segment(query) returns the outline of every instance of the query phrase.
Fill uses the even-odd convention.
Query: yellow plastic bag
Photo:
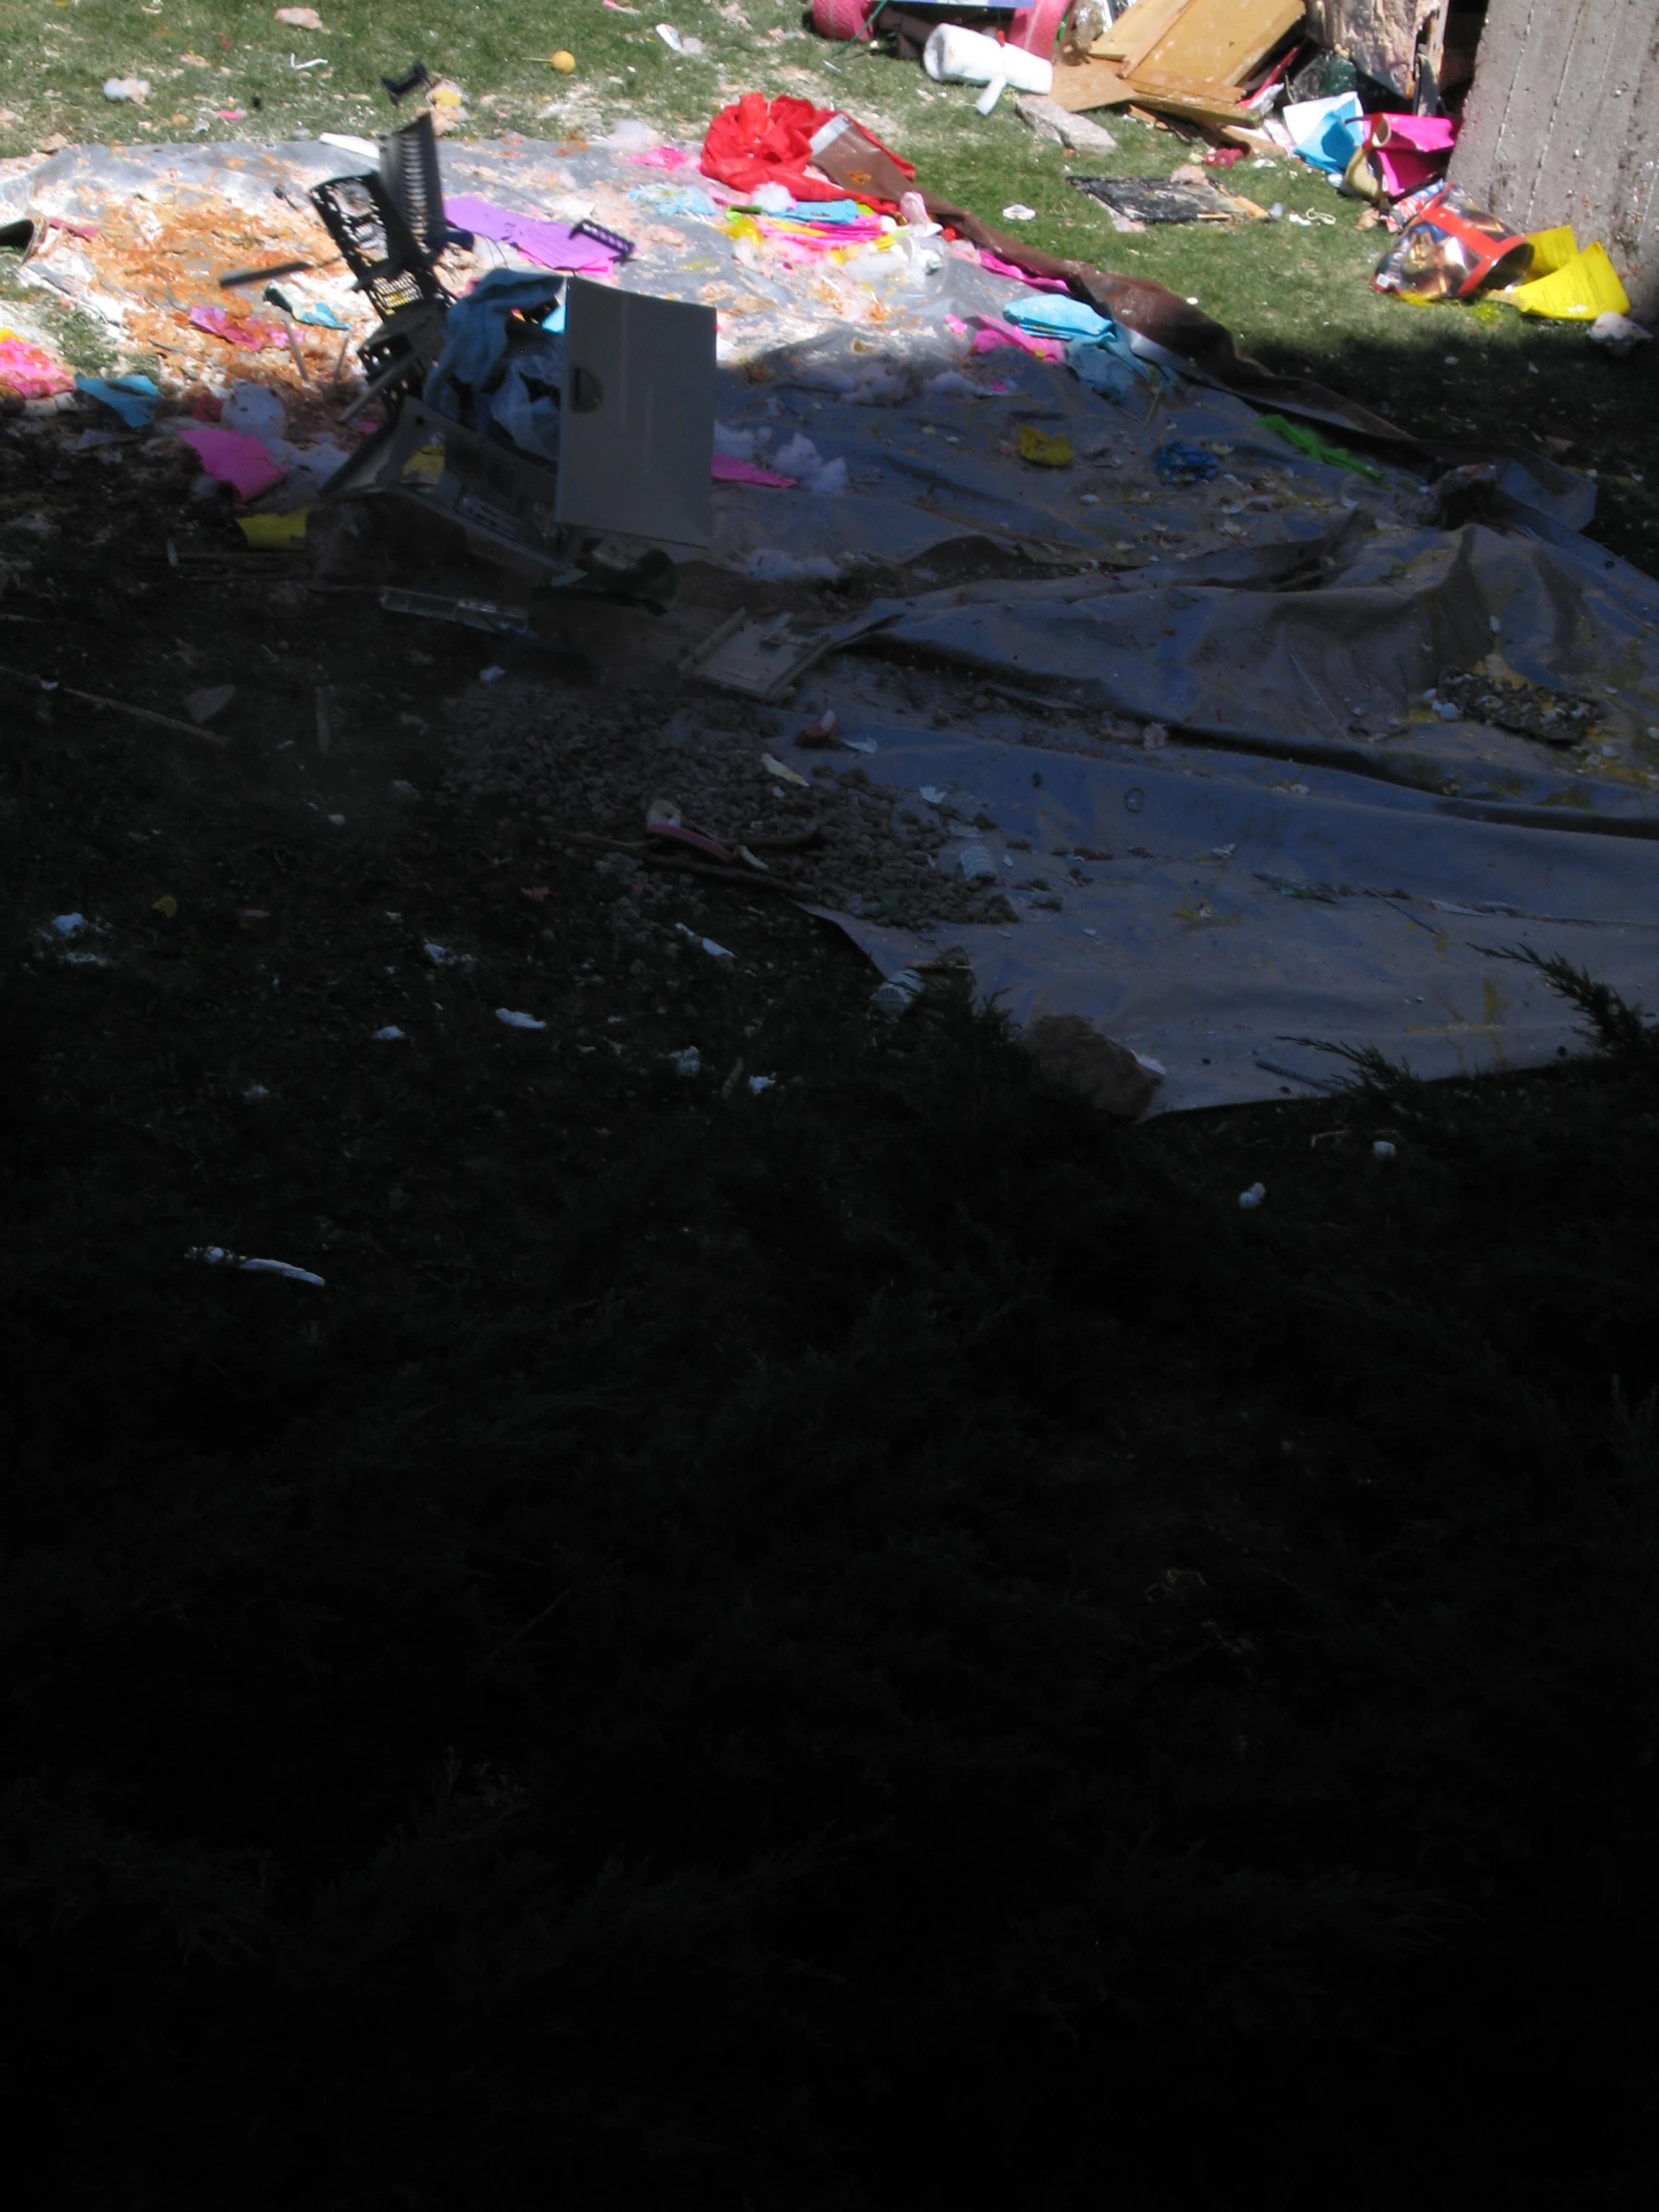
[[[1568,262],[1542,276],[1533,277],[1509,290],[1507,297],[1520,311],[1554,319],[1592,321],[1605,312],[1629,314],[1630,300],[1602,246],[1597,242],[1575,254]],[[1551,241],[1560,234],[1546,232],[1544,238]]]
[[[291,548],[304,542],[309,509],[305,508],[282,514],[265,513],[237,518],[249,545],[264,548]]]
[[[1018,449],[1021,458],[1028,462],[1051,467],[1062,467],[1070,464],[1074,457],[1071,443],[1065,437],[1050,437],[1031,424],[1020,426],[1018,437]]]

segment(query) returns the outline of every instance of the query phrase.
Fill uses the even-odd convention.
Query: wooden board
[[[1069,114],[1081,114],[1093,109],[1125,106],[1137,98],[1136,89],[1126,84],[1118,68],[1108,62],[1091,60],[1084,63],[1056,62],[1053,70],[1052,99]]]
[[[1134,0],[1134,4],[1120,16],[1103,38],[1090,49],[1094,57],[1131,65],[1168,31],[1190,4],[1192,0]]]
[[[1144,92],[1161,87],[1203,87],[1214,93],[1242,85],[1287,35],[1305,20],[1305,0],[1191,0],[1169,29],[1124,70]]]

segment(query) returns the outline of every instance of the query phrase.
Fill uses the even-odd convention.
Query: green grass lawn
[[[705,44],[704,58],[677,58],[655,34],[656,12],[621,13],[593,0],[541,9],[456,0],[341,0],[320,8],[326,34],[288,29],[263,0],[8,0],[15,41],[7,56],[0,155],[21,154],[51,139],[161,142],[197,134],[268,141],[330,129],[372,134],[392,113],[379,82],[420,60],[467,94],[469,135],[530,134],[555,138],[637,115],[694,145],[718,108],[745,90],[788,93],[859,113],[917,165],[924,183],[992,221],[1016,199],[1038,212],[1025,234],[1035,245],[1163,282],[1231,327],[1242,349],[1277,367],[1319,376],[1425,437],[1454,441],[1504,435],[1596,472],[1603,490],[1598,535],[1644,566],[1659,552],[1659,420],[1653,359],[1608,360],[1576,328],[1537,324],[1500,305],[1414,310],[1371,290],[1382,235],[1357,231],[1358,209],[1309,172],[1285,163],[1236,171],[1235,182],[1260,204],[1336,217],[1308,231],[1282,224],[1117,236],[1102,210],[1066,185],[1067,161],[1018,122],[1010,99],[988,120],[974,115],[972,87],[931,87],[920,70],[859,47],[831,46],[805,31],[796,0],[714,6],[710,0],[673,0],[672,21]],[[1121,151],[1102,165],[1108,173],[1168,173],[1187,153],[1176,135],[1109,117]],[[143,76],[153,88],[144,109],[109,103],[100,88],[110,76]],[[578,59],[574,77],[554,73],[548,58],[562,47]],[[300,73],[289,65],[321,56],[328,68]]]

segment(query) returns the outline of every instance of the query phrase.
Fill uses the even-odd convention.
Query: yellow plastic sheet
[[[1523,312],[1555,319],[1592,321],[1605,312],[1629,314],[1630,300],[1602,246],[1596,242],[1547,274],[1513,287],[1505,296]],[[1545,241],[1556,241],[1560,232],[1540,234]]]

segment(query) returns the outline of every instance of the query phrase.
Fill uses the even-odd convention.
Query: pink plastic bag
[[[798,487],[798,478],[763,468],[752,462],[716,451],[712,461],[712,480],[739,483],[768,488],[790,489]]]
[[[220,337],[240,350],[253,351],[285,344],[283,333],[276,328],[235,318],[219,306],[196,305],[191,310],[189,319],[193,326]]]
[[[218,481],[230,484],[240,500],[253,499],[281,481],[284,473],[257,439],[214,426],[193,424],[178,431],[181,439],[196,450],[208,474]]]
[[[1371,117],[1366,154],[1379,173],[1384,194],[1392,201],[1414,192],[1441,174],[1456,137],[1456,126],[1449,118],[1382,115]]]

